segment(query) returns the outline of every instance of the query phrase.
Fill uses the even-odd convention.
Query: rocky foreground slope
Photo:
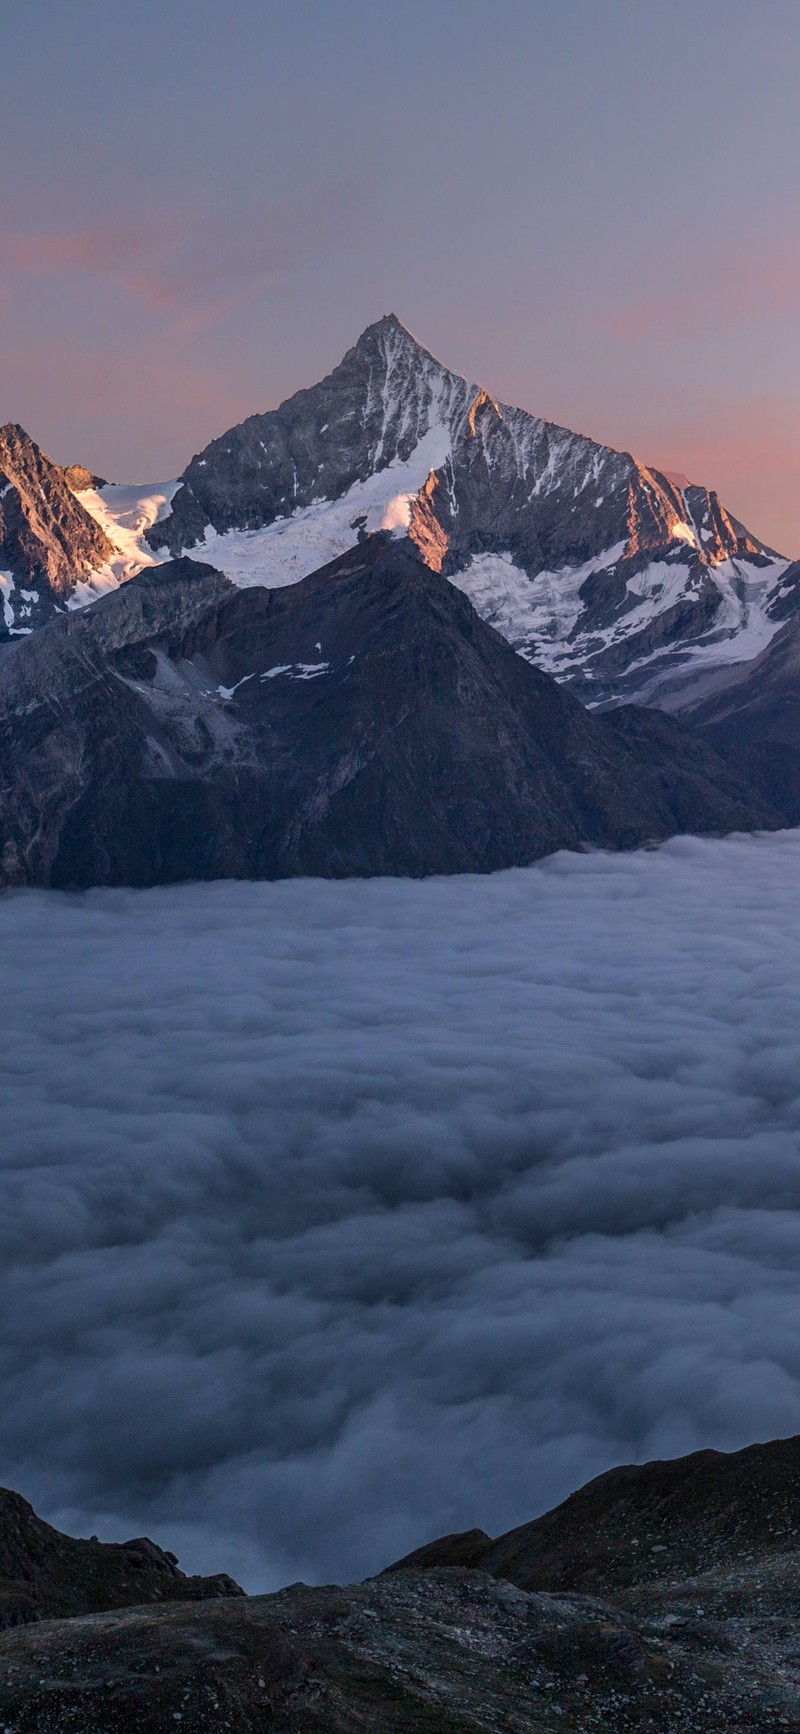
[[[766,1730],[800,1731],[800,1438],[728,1455],[706,1452],[671,1463],[621,1470],[600,1478],[553,1512],[496,1543],[478,1532],[434,1544],[378,1578],[348,1588],[292,1586],[276,1595],[153,1606],[18,1627],[0,1634],[0,1722],[10,1734],[157,1734],[174,1727],[184,1734],[412,1734],[589,1734],[636,1730],[657,1734],[766,1734]]]
[[[299,585],[277,590],[237,589],[212,568],[184,559],[153,568],[102,600],[0,650],[0,883],[7,885],[150,885],[187,879],[478,872],[528,863],[559,848],[636,846],[683,832],[718,832],[780,826],[795,817],[794,803],[672,720],[631,706],[597,718],[552,679],[519,657],[475,612],[466,597],[423,563],[411,546],[378,535]]]

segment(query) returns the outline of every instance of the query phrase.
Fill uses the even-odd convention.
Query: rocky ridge
[[[482,871],[528,863],[559,848],[633,847],[678,833],[778,827],[791,816],[779,790],[770,792],[674,720],[630,707],[596,718],[556,682],[521,658],[477,615],[466,597],[422,562],[409,545],[378,534],[301,584],[273,591],[235,588],[220,572],[186,558],[152,568],[87,609],[71,613],[0,650],[0,884],[74,887],[109,884],[153,885],[186,879]]]
[[[492,398],[486,390],[443,367],[391,314],[368,328],[329,376],[266,414],[252,416],[208,445],[185,469],[168,515],[146,533],[151,549],[177,554],[197,547],[238,582],[291,583],[346,549],[362,533],[385,528],[410,537],[428,563],[468,593],[477,608],[521,653],[567,683],[588,703],[663,692],[687,667],[727,664],[770,641],[786,605],[780,583],[788,563],[752,536],[705,487],[680,484],[636,459]]]
[[[800,1438],[794,1437],[727,1453],[705,1450],[677,1459],[623,1466],[600,1475],[545,1515],[493,1539],[480,1530],[444,1537],[413,1552],[388,1570],[435,1570],[452,1565],[483,1571],[527,1590],[574,1590],[596,1594],[693,1578],[710,1570],[751,1566],[754,1560],[796,1555],[800,1544]]]
[[[63,608],[78,583],[113,560],[115,550],[111,541],[73,492],[74,476],[52,463],[19,425],[9,424],[0,428],[0,591],[2,595],[2,624],[6,635],[25,634]]]
[[[195,1600],[243,1593],[228,1575],[187,1577],[179,1568],[176,1558],[143,1536],[121,1544],[76,1539],[61,1533],[39,1518],[25,1499],[10,1490],[0,1488],[0,1630],[44,1619],[71,1617],[122,1607],[166,1600]]]

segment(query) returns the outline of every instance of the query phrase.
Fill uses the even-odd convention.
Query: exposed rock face
[[[679,832],[777,826],[784,815],[711,748],[669,718],[625,708],[610,718],[594,717],[555,682],[520,658],[477,616],[466,597],[425,566],[411,547],[377,536],[302,584],[273,592],[235,589],[221,574],[187,559],[153,568],[89,609],[64,617],[0,654],[0,854],[2,883],[72,886],[163,883],[187,878],[481,871],[530,862],[558,848],[634,846]]]
[[[95,475],[84,466],[79,464],[75,464],[66,467],[63,473],[67,485],[75,494],[92,489],[104,488],[107,484],[104,478]]]
[[[153,547],[166,544],[174,555],[201,539],[208,524],[218,531],[259,529],[321,498],[336,501],[356,483],[398,462],[405,463],[432,428],[441,427],[443,440],[466,419],[478,387],[445,369],[415,343],[391,315],[366,331],[332,374],[312,388],[298,392],[275,411],[252,416],[211,443],[188,465],[172,504],[171,514],[149,533]]]
[[[163,1600],[193,1600],[244,1593],[226,1574],[210,1577],[188,1577],[180,1571],[174,1557],[143,1537],[119,1545],[90,1540],[78,1540],[62,1534],[40,1519],[25,1499],[13,1492],[0,1488],[0,1630],[37,1620],[59,1618]]]
[[[75,496],[62,469],[51,462],[21,427],[11,423],[0,429],[0,583],[3,617],[0,621],[0,636],[29,631],[49,618],[71,596],[78,581],[104,565],[115,553],[109,538]]]
[[[755,1734],[800,1729],[800,1671],[796,1619],[800,1575],[798,1479],[800,1439],[726,1456],[712,1452],[603,1476],[552,1513],[492,1544],[479,1532],[435,1544],[379,1578],[349,1588],[292,1586],[276,1595],[146,1607],[29,1626],[0,1634],[0,1719],[18,1734],[159,1734],[174,1726],[186,1734],[403,1734],[550,1734],[620,1734],[628,1728],[655,1734]],[[485,1561],[478,1570],[462,1562],[476,1548]],[[534,1589],[510,1581],[511,1575],[537,1578]],[[580,1587],[588,1575],[600,1593]]]
[[[466,590],[480,612],[523,654],[568,683],[589,703],[666,690],[688,657],[725,665],[745,631],[754,643],[766,643],[776,628],[784,561],[747,532],[706,488],[678,483],[624,454],[492,399],[486,391],[443,367],[391,314],[368,328],[330,376],[267,413],[250,417],[205,448],[187,467],[168,516],[147,533],[153,550],[166,546],[174,554],[208,543],[210,557],[235,579],[273,584],[294,581],[348,547],[365,530],[405,528],[428,562]]]

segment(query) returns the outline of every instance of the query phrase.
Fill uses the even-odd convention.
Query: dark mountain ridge
[[[709,1571],[742,1563],[756,1571],[755,1562],[787,1554],[796,1561],[800,1544],[800,1436],[725,1453],[706,1449],[681,1458],[619,1467],[596,1478],[545,1515],[493,1539],[479,1529],[444,1537],[411,1553],[389,1570],[424,1570],[456,1565],[483,1571],[530,1591],[541,1589],[597,1594],[698,1576]]]
[[[218,571],[185,559],[151,569],[88,609],[65,616],[0,652],[0,882],[9,885],[155,884],[188,878],[447,873],[523,865],[559,848],[636,846],[677,833],[780,826],[786,816],[729,762],[673,720],[627,707],[608,718],[591,716],[565,689],[522,659],[475,612],[466,597],[421,562],[412,546],[377,535],[309,579],[279,591],[234,588]]]
[[[8,1489],[0,1489],[0,1630],[42,1619],[63,1618],[162,1600],[189,1600],[244,1594],[228,1575],[186,1577],[174,1557],[145,1537],[118,1544],[76,1539],[61,1533],[39,1518],[25,1499]]]

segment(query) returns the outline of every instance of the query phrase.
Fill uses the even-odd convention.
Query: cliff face
[[[0,428],[0,585],[3,611],[0,626],[9,634],[25,632],[47,620],[73,593],[78,582],[113,559],[115,550],[108,537],[76,497],[64,471],[50,461],[23,429],[13,423]]]

